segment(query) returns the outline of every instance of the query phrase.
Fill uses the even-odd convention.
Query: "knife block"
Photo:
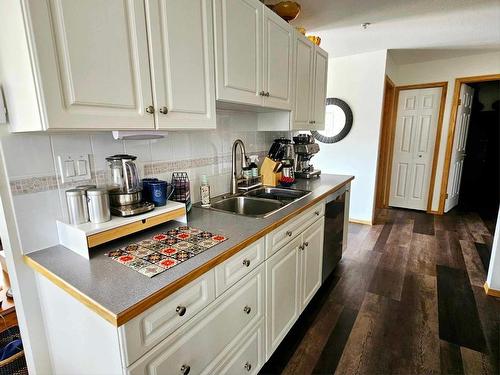
[[[273,160],[268,157],[266,157],[263,162],[261,168],[261,176],[263,185],[270,186],[274,187],[278,185],[281,177],[281,173],[275,171],[280,167],[280,163]]]

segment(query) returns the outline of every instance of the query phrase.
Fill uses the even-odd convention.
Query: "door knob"
[[[168,108],[165,106],[164,106],[160,108],[159,112],[163,114],[167,114],[168,112]]]
[[[185,315],[186,311],[186,307],[182,306],[178,306],[176,309],[176,313],[177,312],[179,316],[181,316]]]
[[[151,104],[150,106],[146,107],[146,112],[150,114],[153,114],[154,112],[154,108]]]

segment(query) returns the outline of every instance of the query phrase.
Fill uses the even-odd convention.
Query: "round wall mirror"
[[[325,131],[311,131],[311,134],[319,141],[325,143],[335,143],[345,138],[351,129],[353,121],[353,114],[348,104],[343,100],[336,98],[326,98]]]

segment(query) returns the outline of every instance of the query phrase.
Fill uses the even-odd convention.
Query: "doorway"
[[[499,162],[500,124],[500,114],[499,110],[500,98],[500,80],[468,83],[461,83],[461,99],[465,93],[471,93],[470,107],[462,99],[457,109],[457,116],[456,133],[463,133],[463,154],[461,170],[455,170],[453,161],[457,158],[458,152],[452,152],[450,167],[449,188],[452,195],[448,194],[448,198],[445,205],[445,213],[456,207],[461,211],[477,212],[487,226],[490,232],[494,232],[498,209],[500,202],[500,166]],[[462,124],[463,112],[469,115],[468,124]],[[465,129],[460,128],[465,125]]]
[[[489,227],[493,232],[500,200],[499,183],[499,139],[500,117],[499,111],[500,89],[500,74],[460,78],[456,79],[452,107],[441,189],[439,212],[443,214],[458,206],[467,209],[472,209],[483,216]],[[469,103],[466,95],[470,96]]]
[[[392,103],[387,101],[392,99],[386,95],[384,103],[384,118],[386,117],[387,107],[392,107],[390,121],[382,121],[382,141],[380,145],[377,184],[376,209],[385,208],[391,206],[421,210],[431,212],[431,202],[436,170],[437,154],[439,148],[444,106],[447,88],[447,82],[430,83],[395,87]]]

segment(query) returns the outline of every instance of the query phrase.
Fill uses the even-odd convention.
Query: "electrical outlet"
[[[90,155],[87,154],[69,153],[67,154],[61,154],[57,156],[58,160],[59,168],[60,175],[62,180],[62,183],[82,181],[91,179],[90,162]]]

